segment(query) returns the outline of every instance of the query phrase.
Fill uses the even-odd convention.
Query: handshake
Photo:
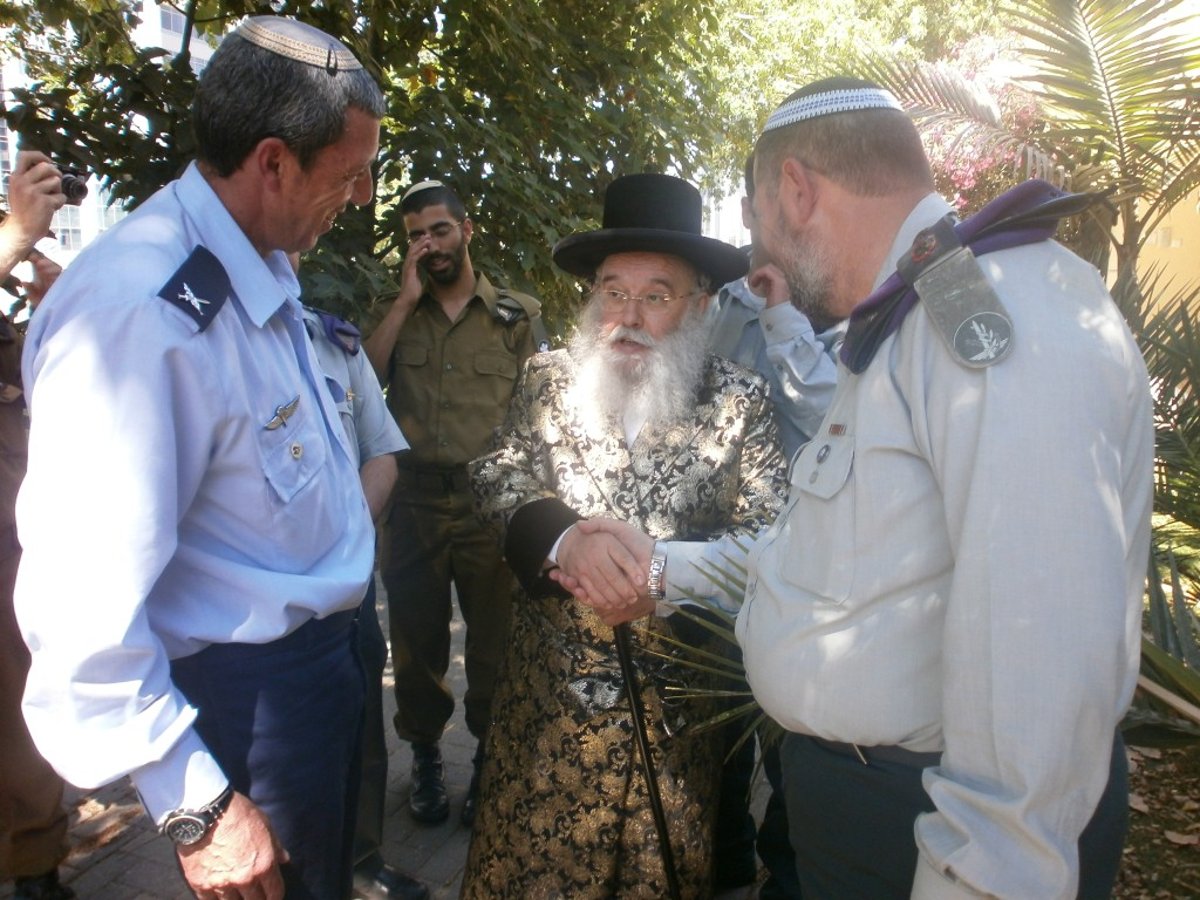
[[[649,591],[651,563],[655,540],[631,525],[611,518],[594,518],[578,522],[564,533],[557,551],[558,568],[551,569],[549,577],[570,593],[580,602],[594,609],[604,623],[612,626],[648,615],[654,611],[656,604]]]

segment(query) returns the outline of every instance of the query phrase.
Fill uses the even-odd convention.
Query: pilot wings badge
[[[288,403],[277,406],[272,417],[263,427],[267,430],[276,430],[282,427],[286,427],[288,421],[295,413],[298,407],[300,400],[300,396],[298,395]]]

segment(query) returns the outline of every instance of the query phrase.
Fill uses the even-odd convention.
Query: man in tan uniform
[[[401,200],[410,245],[403,267],[400,292],[364,346],[381,381],[388,386],[388,405],[413,449],[402,457],[398,485],[381,531],[380,568],[388,599],[397,710],[395,725],[399,736],[414,745],[410,812],[418,822],[434,824],[446,819],[449,809],[438,742],[455,703],[445,678],[449,662],[450,583],[456,587],[460,611],[467,626],[465,707],[468,729],[479,740],[486,734],[494,683],[508,637],[513,579],[494,539],[475,518],[465,464],[485,451],[505,415],[521,365],[533,354],[540,335],[540,306],[533,297],[495,288],[472,268],[469,252],[474,227],[456,193],[438,181],[414,184]],[[474,774],[461,816],[465,825],[473,823],[482,751],[476,750]]]
[[[20,368],[22,340],[7,316],[0,315],[0,762],[0,881],[15,879],[15,900],[66,900],[76,894],[58,882],[57,866],[66,852],[67,817],[61,805],[63,782],[34,747],[20,708],[30,655],[21,637],[13,611],[13,586],[20,557],[14,521],[15,498],[26,469],[28,430]],[[8,192],[9,214],[0,228],[0,274],[9,289],[23,290],[26,301],[36,305],[59,272],[58,266],[34,250],[36,242],[47,235],[53,214],[65,203],[59,170],[41,152],[21,151],[11,175]],[[33,282],[12,284],[8,279],[14,266],[28,258],[34,265]]]

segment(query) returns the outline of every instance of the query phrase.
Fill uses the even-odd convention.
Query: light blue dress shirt
[[[388,409],[377,377],[361,347],[354,353],[349,352],[326,335],[324,324],[315,309],[305,308],[304,317],[326,384],[342,418],[342,423],[350,439],[357,467],[376,457],[409,449],[409,445]]]
[[[766,309],[765,300],[751,292],[744,278],[723,286],[713,307],[710,351],[739,363],[763,375],[770,385],[772,405],[784,450],[789,459],[819,428],[836,386],[837,372],[836,354],[844,335],[845,327],[842,323],[817,334],[806,316],[788,302]]]
[[[22,367],[31,410],[30,468],[18,501],[18,531],[25,550],[16,587],[16,611],[33,658],[24,701],[25,716],[39,749],[69,782],[91,788],[130,773],[152,817],[209,803],[223,788],[226,779],[191,726],[196,714],[170,680],[169,661],[221,642],[265,643],[286,635],[308,621],[359,605],[372,569],[374,532],[358,479],[357,462],[304,327],[297,281],[283,253],[260,256],[194,165],[85,250],[59,279],[31,323]],[[187,311],[158,295],[197,246],[208,248],[232,282],[229,296],[188,299],[212,317],[204,330]]]

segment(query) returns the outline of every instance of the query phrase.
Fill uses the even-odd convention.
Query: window
[[[118,202],[113,201],[109,195],[106,193],[98,198],[97,210],[98,220],[98,232],[103,232],[114,225],[127,215],[125,211]]]
[[[165,6],[160,6],[160,21],[161,27],[164,31],[181,35],[183,34],[186,21],[184,15],[176,11]]]
[[[63,206],[54,216],[53,228],[60,246],[63,250],[76,251],[82,249],[83,244],[80,208],[76,206]]]

